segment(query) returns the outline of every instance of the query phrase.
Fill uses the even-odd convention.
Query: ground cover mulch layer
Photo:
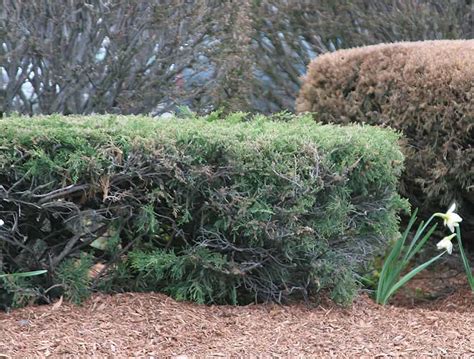
[[[253,305],[241,307],[223,306],[206,306],[176,301],[162,294],[150,293],[144,294],[132,293],[112,295],[96,294],[81,306],[58,302],[47,306],[34,306],[0,314],[0,358],[49,357],[133,357],[156,358],[172,357],[181,359],[195,357],[217,358],[226,357],[336,357],[340,358],[385,357],[474,357],[474,306],[473,295],[467,287],[461,287],[446,297],[410,307],[407,303],[402,307],[392,305],[384,307],[378,306],[366,295],[360,295],[351,308],[342,308],[329,304],[314,306],[302,304],[285,306],[273,305]]]

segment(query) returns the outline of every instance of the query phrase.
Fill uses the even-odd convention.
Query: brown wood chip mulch
[[[427,306],[411,308],[390,306],[380,307],[364,295],[360,296],[351,308],[345,309],[329,305],[310,308],[303,304],[287,306],[269,305],[254,305],[242,307],[222,306],[205,306],[189,303],[177,302],[161,294],[150,293],[144,294],[95,295],[81,307],[66,303],[58,303],[54,305],[24,308],[10,313],[0,313],[0,358],[49,357],[132,357],[155,358],[172,357],[181,359],[195,357],[217,358],[226,357],[283,357],[287,358],[308,357],[336,357],[341,358],[384,357],[474,357],[474,309],[472,292],[466,289]]]

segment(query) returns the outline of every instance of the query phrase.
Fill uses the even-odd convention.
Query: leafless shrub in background
[[[131,5],[121,2],[92,1],[88,3],[73,0],[64,2],[56,1],[35,2],[11,0],[3,1],[2,26],[7,29],[2,45],[2,65],[8,81],[4,92],[3,112],[17,111],[30,114],[37,113],[85,113],[109,111],[116,108],[126,113],[138,110],[134,105],[143,94],[141,88],[147,75],[158,75],[162,66],[157,66],[150,56],[153,51],[154,44],[160,40],[156,38],[157,9],[142,2],[137,2]]]
[[[30,114],[39,113],[100,113],[104,112],[137,113],[149,111],[156,103],[158,98],[177,96],[176,76],[187,62],[193,47],[192,38],[198,38],[203,29],[195,26],[200,21],[205,2],[190,8],[185,1],[115,1],[93,0],[87,2],[73,0],[32,2],[25,0],[3,0],[0,12],[2,43],[0,49],[0,65],[2,69],[0,112],[7,113],[13,111]]]

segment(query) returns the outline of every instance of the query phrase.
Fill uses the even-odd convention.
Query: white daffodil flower
[[[453,245],[451,240],[457,235],[455,234],[451,234],[451,235],[444,237],[441,241],[437,243],[437,249],[439,250],[441,250],[445,249],[449,254],[452,254]]]
[[[0,226],[3,226],[4,224],[4,222],[1,218],[0,220]]]
[[[448,227],[453,234],[455,231],[455,227],[458,227],[460,222],[462,221],[462,219],[458,214],[454,212],[456,208],[456,204],[454,203],[453,203],[446,213],[435,213],[435,216],[441,217],[444,221],[444,225]]]

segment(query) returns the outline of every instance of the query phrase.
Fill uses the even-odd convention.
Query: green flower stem
[[[461,232],[459,227],[460,226],[456,227],[456,232],[457,236],[456,237],[458,242],[459,248],[461,254],[462,260],[466,273],[471,290],[474,292],[474,277],[468,261],[467,257],[463,248],[461,237]]]

